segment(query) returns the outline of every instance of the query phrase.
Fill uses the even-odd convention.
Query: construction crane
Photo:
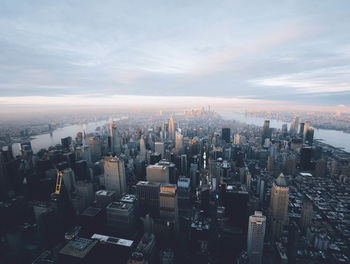
[[[55,194],[59,195],[60,194],[62,179],[62,174],[63,176],[62,172],[58,171],[57,174],[57,180],[56,185]]]

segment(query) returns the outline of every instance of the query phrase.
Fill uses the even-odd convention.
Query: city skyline
[[[158,104],[162,99],[175,103],[184,101],[213,101],[218,103],[230,101],[246,106],[266,105],[270,106],[293,105],[320,107],[348,108],[350,97],[350,54],[349,3],[345,1],[331,2],[305,1],[269,2],[254,1],[248,5],[242,1],[202,2],[171,2],[167,4],[155,1],[144,3],[108,2],[103,5],[96,1],[87,1],[72,4],[64,1],[53,3],[40,1],[19,4],[15,1],[3,1],[0,5],[0,51],[3,56],[0,60],[0,111],[16,111],[17,107],[26,109],[71,106],[89,106],[100,107],[118,103],[125,104],[146,101],[146,105]]]

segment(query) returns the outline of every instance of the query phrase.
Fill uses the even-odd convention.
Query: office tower
[[[306,132],[305,137],[305,142],[308,142],[309,145],[312,145],[313,144],[314,134],[314,130],[313,128],[309,128]]]
[[[270,127],[270,120],[266,120],[265,119],[264,124],[262,132],[262,145],[264,145],[266,139],[270,139],[271,138]]]
[[[222,128],[222,139],[224,142],[229,143],[230,141],[230,128]]]
[[[188,216],[188,215],[190,211],[190,204],[191,192],[190,179],[185,177],[181,177],[178,179],[177,188],[178,202],[178,206],[179,216]]]
[[[147,181],[157,182],[162,183],[169,183],[169,169],[167,166],[161,165],[158,163],[156,164],[147,166],[146,171],[146,177]]]
[[[91,182],[81,181],[77,181],[75,187],[75,189],[76,193],[82,197],[83,197],[84,201],[84,208],[85,208],[91,205],[94,200],[95,197],[94,196],[95,194],[93,188],[93,183]]]
[[[239,145],[240,143],[240,135],[238,134],[234,134],[234,145]]]
[[[327,168],[327,164],[326,160],[322,159],[319,159],[314,162],[315,169],[314,167],[313,176],[316,177],[325,177],[326,175]]]
[[[116,124],[112,119],[110,123],[110,127],[111,145],[111,149],[112,153],[120,154],[121,150],[121,144],[119,132],[117,128]]]
[[[261,211],[255,211],[254,215],[249,216],[248,231],[248,241],[247,245],[248,257],[248,263],[251,264],[258,264],[262,263],[263,248],[266,225],[266,218],[262,213]]]
[[[143,160],[138,158],[136,158],[135,163],[135,171],[136,177],[138,181],[141,181],[146,179],[146,164],[144,158]]]
[[[290,130],[289,130],[291,135],[293,135],[297,134],[299,125],[299,117],[297,114],[292,121],[291,123]]]
[[[173,117],[172,115],[169,120],[168,130],[169,134],[169,136],[170,140],[174,140],[175,138],[175,129]]]
[[[64,137],[66,138],[61,138],[61,143],[63,150],[67,151],[71,149],[70,148],[72,143],[72,137]]]
[[[183,152],[183,136],[180,132],[176,131],[175,136],[175,146],[177,153],[181,155]]]
[[[164,160],[160,160],[156,165],[162,166],[167,168],[168,174],[168,183],[176,184],[177,182],[177,170],[175,164],[171,162]]]
[[[286,136],[288,132],[288,128],[287,124],[283,124],[282,127],[282,135],[285,136]]]
[[[177,188],[176,184],[161,184],[160,187],[159,199],[160,209],[160,217],[165,220],[169,221],[173,221],[176,225],[178,221],[178,209],[177,192]]]
[[[198,186],[199,184],[199,178],[197,179],[198,164],[196,163],[191,163],[190,166],[190,172],[191,186],[194,191]]]
[[[304,124],[304,128],[303,135],[304,143],[306,139],[306,135],[308,131],[310,128],[310,121],[306,120]]]
[[[252,177],[250,172],[248,171],[250,170],[246,171],[245,180],[246,187],[248,191],[249,192],[251,188],[251,179]]]
[[[302,208],[300,222],[301,227],[304,233],[305,231],[306,233],[306,229],[310,226],[312,221],[313,207],[312,202],[308,199],[306,199],[303,201]]]
[[[303,146],[301,149],[300,162],[300,166],[302,170],[311,170],[312,168],[311,157],[312,159],[312,148],[309,146]]]
[[[265,198],[265,181],[264,179],[260,179],[259,190],[259,200],[262,204],[264,202]]]
[[[158,163],[161,159],[161,154],[157,152],[153,153],[150,155],[150,164],[154,164]]]
[[[143,160],[145,160],[146,154],[146,147],[145,142],[143,137],[141,136],[139,143],[140,145],[140,154]]]
[[[145,214],[149,213],[154,217],[160,216],[159,215],[159,199],[160,187],[160,183],[155,182],[143,181],[139,181],[136,185],[136,192],[140,207],[141,213],[141,215],[145,215]]]
[[[111,202],[106,208],[106,216],[107,230],[112,233],[115,234],[124,234],[124,235],[128,234],[133,231],[134,231],[135,223],[135,215],[134,208],[133,204],[129,203],[121,202]]]
[[[229,163],[227,161],[223,161],[220,165],[220,183],[224,181],[225,180],[229,180],[230,178],[231,167]],[[219,182],[216,183],[219,184]]]
[[[89,181],[91,179],[90,172],[88,167],[87,162],[86,160],[78,160],[80,161],[76,161],[75,164],[74,168],[75,178],[77,180],[85,180]]]
[[[283,227],[288,221],[288,206],[289,194],[289,190],[285,176],[281,173],[273,184],[272,187],[271,193],[270,206],[272,214],[273,232],[273,237],[276,241],[279,237]]]
[[[303,136],[305,124],[306,123],[302,122],[299,124],[299,135],[302,139],[303,137]]]
[[[118,197],[122,196],[126,191],[126,179],[124,163],[122,160],[116,157],[105,157],[104,162],[104,170],[105,186],[106,190],[111,191],[115,191]]]
[[[91,160],[92,162],[96,162],[100,160],[102,155],[102,151],[101,153],[102,147],[101,138],[97,136],[93,136],[95,137],[88,137],[87,139],[87,143],[90,150],[91,156]]]
[[[237,184],[233,185],[234,184],[224,185],[223,183],[222,188],[218,198],[222,199],[223,204],[226,208],[226,213],[229,218],[229,221],[232,226],[237,227],[237,229],[241,229],[242,233],[244,233],[247,231],[248,217],[248,202],[249,198],[248,193],[244,185]],[[239,215],[241,217],[236,217]]]
[[[163,142],[155,142],[155,152],[156,152],[161,154],[161,158],[164,159],[165,157],[165,146]]]
[[[114,200],[116,199],[116,192],[112,191],[100,190],[95,193],[96,206],[100,208],[104,208],[105,207]]]
[[[181,173],[183,176],[187,176],[188,163],[187,162],[187,156],[188,155],[184,154],[182,155],[181,156]]]
[[[82,233],[84,237],[89,236],[89,237],[93,234],[97,232],[103,232],[105,229],[105,210],[94,206],[89,206],[91,207],[87,207],[84,211],[82,211],[78,218],[78,223],[82,228],[81,234]]]
[[[288,239],[287,250],[288,264],[296,264],[297,250],[298,242],[300,235],[300,230],[297,224],[293,220],[289,226],[288,231]]]
[[[75,190],[75,185],[76,183],[74,171],[70,168],[67,168],[62,171],[62,178],[64,186],[68,194]]]

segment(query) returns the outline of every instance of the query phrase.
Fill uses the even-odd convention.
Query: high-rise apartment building
[[[118,158],[116,157],[105,157],[104,162],[104,170],[105,186],[106,190],[111,191],[115,191],[117,195],[118,196],[122,196],[125,192],[126,194],[126,179],[124,162]]]
[[[248,253],[248,263],[251,264],[258,264],[262,263],[263,248],[266,226],[266,218],[262,213],[261,211],[255,211],[254,215],[249,216],[248,231],[247,249]]]

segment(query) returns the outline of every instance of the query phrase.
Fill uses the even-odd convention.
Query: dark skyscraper
[[[231,142],[230,141],[230,137],[231,131],[230,133],[230,128],[222,128],[222,140],[226,142],[227,143]]]
[[[262,132],[262,145],[266,144],[265,143],[265,139],[269,138],[271,137],[270,128],[270,120],[265,120]]]

